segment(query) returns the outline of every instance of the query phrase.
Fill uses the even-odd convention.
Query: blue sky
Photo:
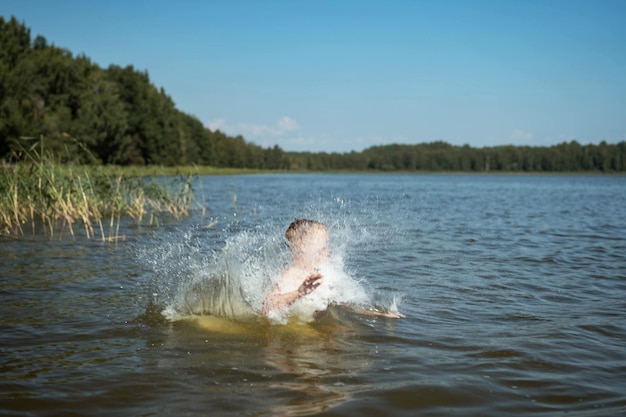
[[[389,143],[418,143],[441,140],[458,145],[467,144],[478,147],[500,145],[550,145],[575,139],[582,143],[626,141],[626,0],[428,1],[297,1],[183,1],[56,1],[0,0],[0,12],[6,19],[13,15],[29,27],[33,38],[41,33],[50,43],[87,56],[104,68],[113,63],[148,71],[151,81],[170,95],[180,110],[195,116],[208,127],[237,135],[265,147],[277,144],[285,150],[343,152]]]

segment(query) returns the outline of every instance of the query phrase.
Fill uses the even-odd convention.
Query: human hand
[[[321,273],[313,273],[306,278],[302,283],[298,289],[298,296],[301,297],[309,294],[315,290],[321,283],[322,277],[323,277]]]
[[[383,317],[392,318],[405,318],[406,316],[404,314],[397,312],[396,313],[392,312],[378,312],[377,315],[379,315]]]

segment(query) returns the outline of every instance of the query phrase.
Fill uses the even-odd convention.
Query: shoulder
[[[301,269],[293,266],[289,266],[283,271],[279,280],[278,285],[282,291],[289,291],[298,288],[304,278],[303,277],[304,273]]]

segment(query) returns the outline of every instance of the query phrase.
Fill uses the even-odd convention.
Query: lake
[[[626,176],[592,175],[502,175],[288,174],[197,178],[194,185],[198,207],[189,218],[178,221],[161,217],[159,227],[123,226],[124,240],[114,245],[90,240],[26,235],[19,239],[0,237],[0,414],[15,416],[297,416],[308,415],[333,416],[603,416],[626,415]],[[288,314],[275,321],[254,314],[289,256],[282,235],[289,222],[301,217],[319,220],[330,226],[333,270],[324,278],[347,282],[367,297],[368,308],[399,311],[407,317],[394,319],[359,314],[334,306],[312,318]],[[356,295],[344,289],[336,301],[349,303]]]

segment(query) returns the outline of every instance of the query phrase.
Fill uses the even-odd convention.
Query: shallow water
[[[249,415],[416,416],[478,415],[605,416],[626,414],[626,177],[616,176],[357,175],[266,175],[198,178],[195,197],[210,210],[181,221],[163,220],[160,229],[126,227],[127,240],[116,245],[76,239],[53,240],[40,236],[0,240],[0,414],[20,416],[93,415]],[[296,217],[312,217],[330,224],[335,263],[369,295],[372,303],[381,308],[396,307],[408,317],[399,320],[366,317],[334,307],[307,324],[292,318],[283,325],[256,317],[253,312],[286,258],[280,233]],[[215,287],[220,290],[221,311],[251,311],[233,320],[198,313],[198,301],[211,311]]]

